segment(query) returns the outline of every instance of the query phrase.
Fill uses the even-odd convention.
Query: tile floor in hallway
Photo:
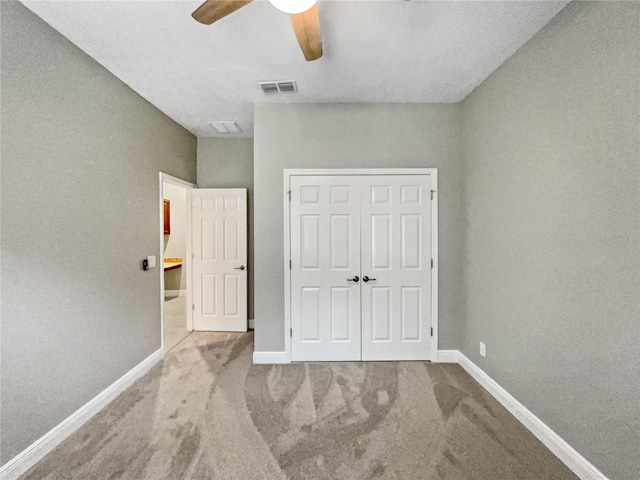
[[[186,317],[187,309],[187,298],[184,296],[179,296],[175,297],[165,297],[164,308],[164,330],[165,352],[169,351],[191,333],[187,328],[187,321]]]

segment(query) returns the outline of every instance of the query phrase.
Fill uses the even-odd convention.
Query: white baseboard
[[[260,364],[291,363],[285,352],[254,352],[253,357],[253,363]],[[458,363],[458,358],[459,350],[438,350],[433,361],[435,363]],[[249,328],[254,328],[254,319],[249,319]]]
[[[165,297],[186,297],[187,295],[187,290],[165,290]]]
[[[248,324],[248,328],[250,329],[254,329],[255,319],[249,319]]]
[[[163,359],[163,352],[160,348],[91,400],[4,465],[0,469],[0,480],[14,480],[27,471],[47,454],[84,424],[127,388],[144,375],[159,361]]]
[[[459,351],[457,350],[438,350],[434,359],[432,363],[458,363]]]
[[[511,413],[570,469],[582,480],[609,480],[600,471],[541,420],[463,354],[458,351],[458,363]]]
[[[258,352],[254,351],[253,356],[253,364],[283,364],[291,362],[286,353],[287,352]]]

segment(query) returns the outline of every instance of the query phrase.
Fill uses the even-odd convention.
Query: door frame
[[[163,358],[165,354],[164,329],[164,305],[165,289],[164,272],[163,261],[164,243],[164,231],[163,227],[164,219],[163,211],[164,207],[163,200],[163,185],[165,182],[185,188],[186,192],[186,203],[187,207],[186,216],[186,258],[183,259],[183,265],[187,265],[187,275],[186,282],[187,290],[187,330],[193,331],[193,320],[192,309],[188,308],[192,303],[192,286],[191,273],[192,269],[191,260],[192,255],[191,208],[191,202],[192,190],[197,188],[197,185],[174,176],[159,171],[159,222],[158,226],[159,236],[160,255],[158,257],[157,266],[161,268],[160,281],[160,292],[161,346]]]
[[[291,228],[290,205],[290,181],[292,176],[359,176],[382,175],[430,175],[433,200],[431,202],[431,257],[434,263],[431,273],[431,328],[433,328],[433,334],[431,338],[431,362],[435,361],[437,357],[438,345],[438,253],[438,211],[437,168],[378,168],[344,169],[283,169],[284,236],[284,278],[285,326],[284,331],[285,359],[286,363],[291,363],[292,348],[291,343],[291,271],[290,267],[291,257]]]

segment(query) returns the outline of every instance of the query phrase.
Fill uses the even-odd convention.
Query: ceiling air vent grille
[[[295,82],[293,81],[290,81],[286,82],[280,82],[277,84],[278,88],[281,93],[293,93],[297,92],[297,87]]]
[[[296,81],[273,81],[271,82],[263,82],[257,83],[265,94],[270,95],[281,93],[295,93],[298,91]]]
[[[261,83],[259,84],[262,90],[265,94],[277,94],[278,92],[278,88],[276,83]]]
[[[217,132],[221,134],[238,133],[242,133],[242,130],[236,122],[228,121],[222,122],[208,122]]]

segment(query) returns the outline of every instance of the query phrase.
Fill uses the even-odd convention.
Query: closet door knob
[[[372,281],[376,281],[376,279],[374,278],[370,278],[367,276],[363,276],[363,281],[366,282]]]
[[[353,281],[355,283],[359,283],[357,282],[361,279],[357,276],[352,277],[354,278],[348,278],[347,281]]]
[[[245,269],[244,265],[242,265],[239,267],[234,268],[234,269],[239,270],[245,270]]]

